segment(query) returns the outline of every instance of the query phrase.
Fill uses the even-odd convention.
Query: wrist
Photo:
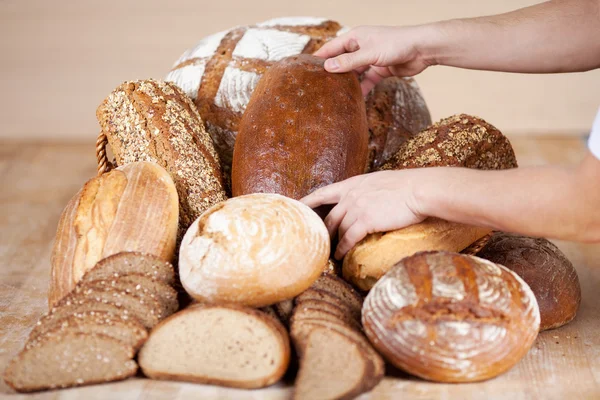
[[[452,26],[456,21],[441,21],[422,25],[415,26],[415,36],[417,38],[416,48],[419,58],[427,65],[449,65],[445,62],[452,52],[451,34]]]

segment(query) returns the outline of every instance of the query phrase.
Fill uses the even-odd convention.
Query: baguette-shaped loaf
[[[284,59],[271,67],[260,80],[243,115],[234,151],[232,174],[232,194],[236,196],[253,193],[278,193],[298,200],[318,188],[366,172],[368,157],[368,131],[365,106],[358,79],[353,73],[334,74],[324,71],[323,60],[309,55],[300,55]]]
[[[97,117],[101,127],[115,156],[117,165],[122,165],[137,161],[152,161],[164,167],[174,180],[179,196],[181,234],[203,212],[211,206],[226,199],[219,160],[210,137],[205,130],[201,117],[192,101],[174,83],[151,80],[124,82],[112,92],[97,109]]]
[[[135,251],[151,254],[166,261],[171,261],[174,255],[178,221],[178,196],[173,181],[167,172],[155,163],[147,162],[137,162],[121,167],[88,181],[78,193],[72,198],[63,212],[59,223],[51,259],[51,272],[48,303],[50,308],[73,289],[82,276],[100,260],[111,255],[125,251]]]
[[[496,128],[479,118],[463,114],[444,119],[419,133],[402,144],[396,154],[378,170],[391,170],[432,167],[462,167],[487,170],[516,168],[518,163],[509,140]],[[422,223],[392,232],[370,234],[355,246],[345,257],[342,270],[345,278],[364,290],[370,289],[377,280],[397,262],[420,251],[433,250],[462,251],[474,242],[490,233],[490,229],[429,218]]]

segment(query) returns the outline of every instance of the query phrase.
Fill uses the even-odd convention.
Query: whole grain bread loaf
[[[117,87],[98,107],[97,116],[102,131],[106,136],[119,166],[141,160],[157,163],[167,170],[173,179],[179,195],[181,234],[203,212],[210,207],[226,199],[224,188],[220,162],[209,134],[205,131],[203,123],[196,107],[176,84],[149,79],[137,81],[126,82]]]
[[[575,317],[581,302],[581,289],[577,273],[573,265],[560,250],[556,245],[546,239],[529,237],[510,233],[496,232],[478,256],[504,266],[516,273],[529,285],[536,297],[540,312],[541,318],[540,330],[553,329],[569,323]]]
[[[81,281],[107,280],[116,279],[131,274],[140,274],[165,283],[172,286],[176,283],[175,271],[173,265],[169,262],[160,259],[151,255],[138,252],[121,252],[102,259],[90,270],[82,277]]]
[[[256,193],[276,193],[296,199],[300,199],[318,188],[366,172],[368,157],[368,131],[364,102],[358,80],[354,73],[332,74],[325,71],[322,59],[309,55],[287,57],[273,65],[263,76],[256,88],[241,120],[235,147],[232,170],[232,196]]]

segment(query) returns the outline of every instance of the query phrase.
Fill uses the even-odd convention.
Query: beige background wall
[[[232,26],[252,23],[278,16],[303,15],[330,17],[350,26],[365,24],[414,24],[441,19],[497,13],[536,3],[524,0],[424,0],[362,0],[306,0],[289,2],[282,0],[243,1],[223,0],[148,0],[144,1],[110,0],[97,1],[37,0],[0,0],[0,137],[53,140],[58,139],[91,140],[97,133],[95,110],[100,101],[121,81],[149,77],[162,77],[182,52],[206,35]],[[537,76],[479,72],[437,67],[424,72],[418,79],[435,119],[459,112],[476,113],[510,134],[581,134],[587,132],[600,102],[600,70],[578,74]]]

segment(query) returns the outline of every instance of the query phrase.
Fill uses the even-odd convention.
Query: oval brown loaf
[[[220,303],[233,303],[256,307],[262,307],[293,298],[309,287],[323,273],[330,251],[330,239],[324,223],[311,209],[298,201],[276,194],[254,194],[232,198],[208,210],[190,227],[183,239],[180,250],[179,267],[180,278],[183,286],[190,296],[201,302]]]
[[[180,211],[180,225],[183,232],[200,214],[211,206],[226,199],[219,159],[209,135],[205,131],[201,117],[192,101],[174,83],[151,80],[124,82],[112,92],[97,109],[97,117],[101,127],[115,156],[117,165],[122,165],[137,161],[152,161],[164,167],[171,176],[179,193]]]
[[[541,316],[540,330],[556,328],[566,324],[575,317],[581,301],[581,289],[576,270],[573,265],[555,245],[546,239],[529,237],[516,234],[497,232],[478,256],[507,267],[521,277],[531,288],[536,297]]]
[[[365,172],[368,159],[368,132],[364,102],[358,80],[353,73],[333,74],[326,72],[323,67],[323,60],[309,55],[301,55],[287,58],[273,65],[265,74],[256,88],[241,121],[235,147],[232,171],[232,195],[236,196],[253,193],[277,193],[296,199],[300,199],[318,188]]]
[[[132,163],[90,180],[84,186],[69,202],[60,219],[52,252],[50,284],[48,298],[50,308],[73,289],[78,281],[100,260],[123,251],[136,251],[151,254],[166,262],[173,259],[175,249],[178,220],[178,197],[174,183],[166,171],[156,164],[148,162]]]
[[[365,332],[372,343],[391,363],[407,372],[425,379],[443,382],[465,382],[480,381],[499,375],[514,366],[527,352],[532,345],[538,333],[540,317],[534,294],[526,283],[514,273],[506,268],[476,257],[447,252],[423,252],[404,259],[395,265],[372,289],[365,300],[362,318]]]

